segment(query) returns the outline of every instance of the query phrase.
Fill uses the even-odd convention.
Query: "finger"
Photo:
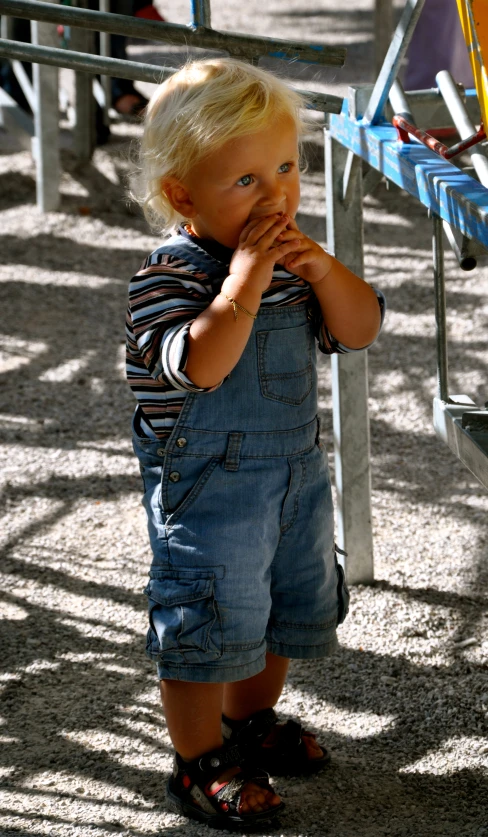
[[[266,248],[268,248],[275,244],[277,237],[284,229],[287,223],[287,216],[273,217],[271,224],[267,223],[262,226],[258,225],[251,233],[248,238],[248,244],[259,244]]]
[[[290,256],[290,254],[293,254],[293,258],[295,257],[296,249],[300,242],[296,239],[279,245],[274,248],[276,256],[276,263],[282,263],[285,258]]]
[[[299,231],[286,228],[286,229],[277,236],[277,241],[281,243],[288,240],[294,240],[298,238],[301,240],[305,240],[305,236]],[[298,236],[296,235],[298,231]]]
[[[313,255],[311,251],[306,250],[296,255],[294,254],[292,259],[287,262],[287,268],[295,269],[308,263],[313,260]]]
[[[295,219],[290,216],[289,217],[289,221],[287,227],[291,230],[299,231],[299,228]]]
[[[300,254],[307,253],[312,254],[313,252],[309,246],[307,240],[304,240],[295,238],[290,240],[297,242],[295,248],[295,255],[297,256]]]
[[[276,214],[254,219],[247,224],[242,231],[239,240],[243,243],[253,244],[269,229],[278,221],[282,221],[282,225],[284,227],[283,216]]]

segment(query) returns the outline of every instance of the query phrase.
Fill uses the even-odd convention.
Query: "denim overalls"
[[[315,339],[305,303],[286,307],[261,307],[242,357],[219,389],[205,393],[189,393],[170,438],[162,442],[144,438],[137,431],[137,410],[134,423],[134,448],[140,462],[153,560],[145,593],[149,601],[148,655],[157,662],[159,678],[203,682],[230,682],[254,676],[264,668],[266,650],[290,658],[318,658],[332,653],[337,646],[336,629],[347,613],[348,594],[334,548],[332,499],[326,456],[319,439]],[[182,255],[215,279],[216,294],[228,270],[194,243],[182,240],[169,251]],[[169,252],[167,243],[157,252]]]

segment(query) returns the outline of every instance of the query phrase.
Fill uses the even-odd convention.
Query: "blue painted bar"
[[[433,212],[468,236],[477,240],[488,248],[488,190],[471,177],[418,142],[403,143],[397,140],[397,130],[390,124],[369,125],[349,118],[346,112],[347,106],[346,102],[342,114],[330,116],[330,130],[331,136],[383,174],[390,180],[412,195]]]

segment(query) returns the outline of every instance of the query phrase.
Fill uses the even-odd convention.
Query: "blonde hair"
[[[299,136],[305,132],[299,110],[305,106],[302,97],[290,89],[277,77],[254,66],[230,58],[217,58],[189,63],[159,86],[154,93],[146,109],[143,135],[138,154],[138,172],[134,175],[132,195],[142,207],[145,215],[152,227],[166,232],[185,219],[173,208],[162,187],[162,179],[169,177],[183,179],[194,165],[229,141],[262,130],[273,120],[288,115],[295,121]]]

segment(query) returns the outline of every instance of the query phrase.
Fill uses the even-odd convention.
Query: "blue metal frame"
[[[488,248],[488,190],[477,181],[431,151],[417,141],[405,143],[398,140],[396,129],[389,123],[372,125],[361,120],[354,120],[348,117],[348,105],[345,101],[342,114],[330,116],[330,132],[332,137],[364,160],[390,180],[413,196],[434,213],[469,237],[474,238]],[[468,95],[476,95],[475,91],[468,91]]]

